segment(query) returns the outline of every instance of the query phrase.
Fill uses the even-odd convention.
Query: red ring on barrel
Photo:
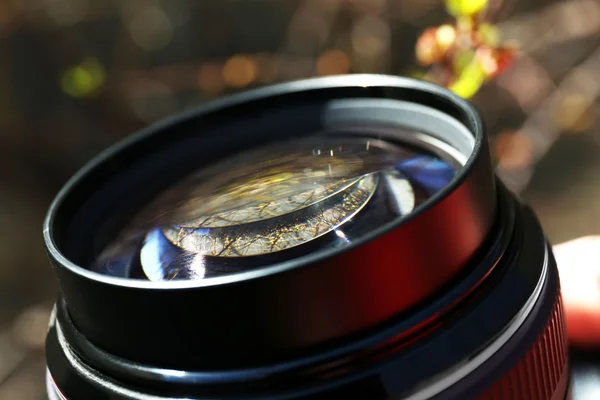
[[[522,359],[517,362],[510,370],[480,395],[475,400],[567,400],[569,385],[568,350],[568,344],[562,299],[560,293],[555,300],[554,307],[543,330]]]

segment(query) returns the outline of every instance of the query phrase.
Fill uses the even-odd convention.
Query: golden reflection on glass
[[[261,202],[244,207],[231,210],[226,210],[211,216],[198,218],[183,225],[162,229],[165,237],[180,248],[196,253],[201,249],[201,254],[216,257],[241,257],[263,255],[292,248],[316,239],[342,225],[360,211],[368,202],[377,187],[377,177],[371,174],[351,181],[322,186],[284,198]],[[303,218],[277,219],[273,218],[292,214],[304,211]],[[249,224],[246,232],[240,229],[240,225],[261,222],[256,228]],[[319,203],[318,207],[310,206]]]

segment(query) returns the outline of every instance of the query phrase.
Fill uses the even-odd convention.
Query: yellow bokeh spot
[[[482,11],[488,4],[488,0],[445,0],[447,10],[451,15],[456,16],[467,16],[474,15]]]
[[[475,95],[485,82],[486,75],[484,69],[477,59],[473,59],[460,73],[458,79],[449,86],[449,89],[458,95],[466,99],[468,99]]]
[[[97,93],[105,81],[105,70],[96,58],[88,58],[81,63],[65,70],[61,78],[61,89],[67,94],[73,97],[79,98],[90,97]]]
[[[436,31],[436,40],[438,45],[444,50],[449,48],[453,46],[456,40],[457,36],[456,30],[453,26],[449,25],[441,25]]]

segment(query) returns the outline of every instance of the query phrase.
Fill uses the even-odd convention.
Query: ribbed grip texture
[[[565,399],[567,389],[568,371],[567,365],[568,347],[562,300],[560,293],[555,302],[554,308],[545,328],[536,341],[524,357],[506,374],[476,399],[478,400],[561,400]]]

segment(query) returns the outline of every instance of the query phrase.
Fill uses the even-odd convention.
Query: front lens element
[[[301,192],[282,198],[263,197],[263,201],[251,201],[248,205],[207,216],[183,224],[166,227],[161,231],[172,243],[186,250],[214,257],[239,257],[263,255],[292,248],[318,238],[341,226],[360,211],[368,202],[377,187],[377,175],[369,174],[347,182],[340,180],[345,184],[322,184],[315,182],[315,189]],[[329,192],[334,192],[329,196],[325,195]]]
[[[448,157],[444,160],[432,153],[378,139],[358,137],[320,136],[303,141],[287,142],[237,155],[192,174],[160,195],[136,216],[114,241],[101,252],[91,269],[109,275],[152,280],[197,279],[231,274],[294,258],[320,249],[347,245],[376,229],[409,214],[450,182],[461,165]]]

